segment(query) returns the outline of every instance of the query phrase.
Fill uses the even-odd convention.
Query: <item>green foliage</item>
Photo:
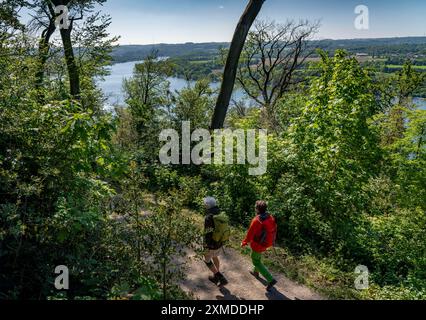
[[[5,260],[2,276],[3,281],[14,282],[20,290],[21,297],[30,297],[37,293],[30,291],[36,289],[43,296],[48,294],[52,287],[50,279],[56,265],[63,264],[73,266],[75,272],[82,272],[90,267],[90,253],[87,247],[95,247],[103,217],[101,203],[114,191],[98,177],[110,173],[112,159],[108,157],[110,133],[112,128],[111,118],[105,117],[95,117],[92,113],[82,112],[78,105],[66,102],[47,106],[31,105],[31,109],[24,108],[1,113],[2,126],[0,143],[1,147],[0,161],[1,165],[0,175],[2,200],[0,206],[1,232],[3,239],[0,252]],[[29,266],[21,269],[16,268],[17,264]]]
[[[168,61],[164,61],[158,58],[157,53],[153,52],[145,59],[143,63],[136,65],[134,75],[131,79],[124,81],[124,89],[126,93],[126,103],[128,104],[133,128],[137,137],[135,146],[145,160],[151,163],[154,162],[158,153],[157,140],[162,127],[162,123],[160,119],[164,113],[164,109],[170,104],[169,85],[167,78],[172,72],[172,66]]]
[[[189,81],[196,81],[204,79],[208,79],[212,81],[218,80],[217,70],[221,70],[222,66],[220,62],[216,61],[216,56],[218,53],[217,51],[212,54],[211,53],[200,55],[196,54],[195,56],[189,55],[181,56],[170,59],[175,68],[175,75],[181,78],[183,78]]]
[[[254,214],[254,202],[259,199],[269,200],[269,211],[278,218],[280,243],[300,264],[319,269],[325,276],[321,283],[330,288],[337,282],[348,287],[353,284],[352,273],[357,264],[365,264],[371,272],[371,289],[349,296],[376,299],[424,299],[426,278],[425,239],[426,113],[413,107],[411,98],[424,84],[424,77],[407,62],[400,72],[378,83],[379,78],[341,50],[331,57],[321,51],[321,60],[307,73],[298,73],[297,77],[310,77],[310,83],[296,86],[277,100],[272,116],[277,120],[275,131],[268,136],[268,172],[263,176],[249,176],[247,165],[164,166],[158,164],[158,134],[163,127],[180,129],[182,121],[190,121],[193,129],[208,128],[215,100],[209,81],[199,77],[217,68],[217,44],[204,44],[211,51],[169,62],[152,53],[135,68],[134,76],[125,82],[128,108],[117,109],[114,115],[102,111],[103,97],[96,84],[99,77],[106,76],[114,39],[106,31],[111,22],[108,17],[95,14],[85,18],[84,23],[74,29],[73,40],[81,86],[81,100],[69,100],[66,66],[61,48],[52,45],[45,68],[46,78],[40,89],[36,85],[36,74],[40,67],[34,41],[20,23],[16,9],[25,2],[9,0],[0,4],[0,258],[2,262],[0,278],[0,298],[65,300],[118,299],[148,300],[188,298],[179,288],[184,272],[188,249],[198,249],[201,239],[195,223],[185,212],[185,207],[201,210],[203,196],[212,195],[218,199],[220,207],[236,225],[248,225]],[[262,128],[264,113],[249,102],[231,110],[228,123],[232,129]],[[70,268],[70,290],[61,293],[54,289],[55,269],[60,264]],[[170,92],[167,77],[177,72],[200,81],[177,92]],[[279,265],[287,259],[283,254],[274,259],[267,255],[268,259]],[[302,272],[293,269],[287,271],[302,280]],[[346,297],[343,293],[335,291],[334,297]],[[169,50],[184,50],[178,44]],[[147,191],[155,195],[150,200]],[[94,2],[88,1],[90,11]]]
[[[344,53],[337,53],[335,57],[330,59],[324,55],[322,65],[322,75],[312,81],[310,98],[300,117],[295,119],[289,131],[288,151],[284,160],[289,168],[277,182],[283,188],[277,188],[277,195],[281,202],[287,203],[289,207],[281,205],[281,210],[286,213],[287,230],[293,229],[295,236],[310,235],[304,239],[310,239],[311,247],[323,249],[334,250],[338,241],[348,240],[351,221],[356,220],[359,213],[367,208],[368,198],[362,188],[377,171],[377,165],[380,160],[380,151],[376,143],[377,139],[374,130],[370,127],[369,119],[377,110],[369,76],[359,65],[355,59],[347,58]]]
[[[406,103],[406,100],[413,96],[414,92],[424,83],[426,82],[426,74],[416,71],[411,62],[412,61],[407,61],[403,66],[401,71],[396,73],[397,92],[400,104]]]
[[[353,286],[352,274],[356,266],[362,264],[369,267],[371,287],[368,292],[357,294],[356,297],[375,298],[419,299],[423,296],[425,279],[424,270],[424,189],[424,111],[404,109],[402,127],[396,136],[391,112],[382,113],[384,103],[377,99],[377,89],[369,72],[362,68],[356,60],[347,56],[344,52],[338,52],[331,58],[322,53],[322,61],[316,66],[321,74],[312,77],[309,95],[305,96],[296,92],[289,96],[290,103],[284,100],[280,102],[278,117],[282,119],[282,130],[277,134],[270,134],[268,146],[268,172],[262,177],[249,177],[244,166],[218,166],[202,172],[210,194],[217,196],[220,204],[236,223],[246,224],[254,213],[252,207],[255,201],[262,198],[268,200],[270,210],[277,218],[279,229],[278,235],[281,245],[300,258],[312,256],[323,261],[328,261],[341,272],[342,285]],[[253,128],[259,126],[259,111],[252,110],[243,115],[231,114],[233,128]],[[397,87],[413,81],[410,77],[396,77]],[[394,138],[385,143],[384,135]],[[398,110],[396,104],[391,104],[391,110]],[[392,92],[394,98],[400,92],[396,90]]]
[[[178,193],[173,192],[168,195],[163,196],[150,217],[142,222],[141,225],[144,230],[143,245],[145,249],[146,259],[152,260],[149,274],[154,276],[161,285],[162,295],[162,299],[168,299],[179,293],[179,281],[186,276],[181,267],[186,263],[187,250],[199,241],[199,233],[191,219],[182,214],[182,206]]]
[[[213,113],[214,100],[213,99],[213,92],[210,86],[210,82],[206,78],[195,83],[194,87],[187,87],[180,91],[176,98],[175,106],[171,111],[170,117],[171,117],[175,127],[179,130],[183,121],[190,121],[192,128],[200,129],[203,128],[207,129],[209,126],[211,117]]]
[[[248,166],[235,166],[221,166],[211,169],[214,173],[215,177],[215,181],[209,185],[208,194],[214,196],[218,199],[221,208],[230,218],[232,222],[248,225],[252,218],[254,213],[254,203],[253,201],[258,193],[259,186],[255,183],[255,179],[248,174]]]
[[[207,195],[207,191],[204,182],[200,176],[183,176],[183,175],[179,177],[178,189],[179,187],[179,196],[184,206],[197,209],[201,211],[203,208],[203,200]]]
[[[394,170],[395,183],[401,188],[401,192],[399,200],[402,206],[412,207],[419,206],[426,211],[426,187],[425,171],[426,165],[426,110],[415,110],[408,112],[406,130],[403,136],[393,144],[388,147]]]

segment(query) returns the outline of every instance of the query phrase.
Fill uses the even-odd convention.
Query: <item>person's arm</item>
[[[247,245],[251,242],[252,242],[256,233],[257,233],[258,227],[257,219],[255,217],[252,222],[245,238],[242,243],[242,246],[246,246]]]
[[[210,246],[213,244],[213,240],[214,224],[213,216],[211,215],[207,215],[209,216],[206,216],[204,225],[205,235],[205,244],[206,246]]]

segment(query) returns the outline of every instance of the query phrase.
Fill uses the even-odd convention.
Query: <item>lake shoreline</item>
[[[110,75],[104,77],[104,80],[99,82],[100,87],[107,98],[108,104],[109,106],[118,105],[125,105],[124,93],[122,88],[124,79],[127,79],[133,76],[134,66],[139,63],[143,63],[143,60],[137,60],[121,63],[115,63],[109,66],[110,71]],[[187,81],[186,79],[178,77],[171,77],[167,79],[170,81],[171,91],[179,91],[196,82],[197,81]],[[426,110],[426,98],[422,97],[414,97],[413,101],[421,110]],[[244,97],[244,93],[241,91],[235,92],[237,100]],[[212,87],[216,89],[220,86],[220,82],[212,82]]]

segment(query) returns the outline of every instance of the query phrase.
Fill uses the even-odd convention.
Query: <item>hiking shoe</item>
[[[227,279],[222,275],[224,274],[219,273],[218,276],[219,282],[218,286],[225,286],[229,283]]]
[[[266,288],[268,292],[269,291],[273,289],[272,288],[277,284],[277,281],[275,279],[271,282],[270,282]]]
[[[259,272],[257,272],[252,270],[250,271],[249,271],[251,275],[257,278],[261,277],[260,276]]]
[[[218,285],[219,279],[217,275],[213,275],[215,276],[210,276],[208,277],[209,281],[210,281],[216,285]]]

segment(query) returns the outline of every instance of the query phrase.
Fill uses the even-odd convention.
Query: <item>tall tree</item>
[[[81,13],[80,17],[74,16],[67,18],[69,19],[68,24],[59,27],[60,31],[61,38],[64,50],[64,54],[68,71],[70,91],[71,96],[79,100],[80,94],[80,79],[78,69],[76,62],[71,38],[71,35],[75,21],[83,19],[83,9],[81,5],[77,4],[77,8]],[[51,0],[51,2],[55,7],[64,6],[70,11],[72,5],[73,5],[72,0]]]
[[[58,94],[62,97],[69,94],[75,99],[81,100],[82,105],[95,106],[94,100],[88,101],[88,92],[92,92],[100,99],[100,95],[94,92],[97,88],[92,79],[96,76],[103,76],[107,74],[105,67],[110,61],[110,52],[118,37],[111,37],[107,31],[112,19],[107,15],[102,15],[101,11],[93,12],[96,3],[101,4],[106,0],[80,0],[66,1],[36,0],[26,5],[32,12],[33,19],[30,23],[30,28],[36,32],[40,31],[37,69],[35,81],[39,102],[43,103],[45,99],[46,88],[45,77],[46,70],[52,70],[56,67],[60,67],[60,78],[62,83],[63,70],[68,74],[69,90],[59,90]],[[59,54],[59,48],[53,45],[52,36],[59,28],[64,54]],[[62,63],[64,57],[66,64]],[[82,21],[77,24],[78,19]],[[47,64],[49,58],[51,63]],[[56,58],[58,63],[54,64]],[[94,98],[93,94],[90,98]]]
[[[236,28],[231,44],[225,67],[220,93],[216,105],[211,125],[211,129],[219,129],[223,127],[235,82],[239,60],[248,34],[250,29],[261,9],[265,0],[250,0]]]
[[[56,30],[56,25],[55,23],[56,17],[54,8],[51,2],[47,0],[39,0],[29,4],[28,4],[35,12],[33,19],[30,23],[30,27],[36,30],[42,29],[39,40],[38,47],[38,62],[36,76],[36,88],[38,92],[39,100],[42,103],[44,99],[43,87],[46,65],[47,61],[48,61],[51,43],[51,38]]]
[[[410,108],[411,110],[414,106],[412,98],[416,90],[423,85],[426,80],[426,76],[420,72],[416,71],[412,66],[411,61],[406,61],[402,69],[393,75],[390,81],[384,82],[385,90],[390,90],[390,97],[391,97],[389,109],[385,113],[385,120],[382,132],[382,141],[385,146],[391,145],[404,137],[407,126],[407,118]],[[382,90],[383,86],[379,86]]]
[[[154,51],[145,57],[143,63],[135,65],[133,77],[124,81],[124,89],[126,96],[126,102],[129,108],[133,123],[138,139],[138,149],[141,150],[148,161],[155,161],[158,156],[158,137],[161,130],[161,124],[159,120],[162,114],[169,104],[170,94],[170,84],[167,79],[172,73],[172,67],[169,61],[165,61],[158,59],[158,52]]]
[[[102,4],[107,0],[50,0],[51,4],[56,8],[64,5],[68,11],[68,23],[63,22],[61,26],[59,26],[62,43],[64,50],[64,54],[68,71],[70,91],[71,96],[76,99],[79,99],[81,94],[80,85],[80,76],[74,52],[72,40],[71,36],[75,22],[83,19],[86,13],[93,11],[95,4]],[[64,14],[65,12],[58,12],[59,10],[54,13],[56,14],[55,19],[59,18],[59,14]]]

